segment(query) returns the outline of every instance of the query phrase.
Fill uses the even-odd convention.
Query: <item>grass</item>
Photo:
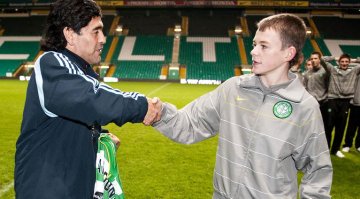
[[[127,124],[121,127],[111,124],[105,127],[121,139],[121,146],[117,153],[117,158],[126,198],[130,199],[155,198],[169,198],[173,199],[187,198],[196,199],[211,198],[213,190],[212,180],[217,142],[217,137],[192,145],[181,145],[167,139],[151,127],[146,127],[141,124]],[[14,198],[14,191],[12,187],[7,192],[1,192],[4,188],[13,182],[15,143],[19,135],[27,82],[22,82],[15,80],[0,80],[0,164],[0,198]],[[217,86],[205,85],[183,85],[175,83],[145,82],[122,82],[109,84],[124,91],[138,91],[151,97],[156,96],[165,101],[175,104],[179,109],[195,98],[215,88]],[[359,198],[360,191],[360,154],[352,150],[343,160],[332,156],[334,169],[334,176],[332,190],[333,199],[348,199]]]

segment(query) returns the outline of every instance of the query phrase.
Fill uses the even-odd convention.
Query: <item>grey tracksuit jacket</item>
[[[162,112],[162,119],[154,125],[155,128],[174,141],[187,144],[195,143],[218,134],[218,146],[213,181],[214,190],[213,198],[296,198],[298,190],[297,179],[297,173],[299,169],[304,173],[299,191],[301,198],[330,198],[330,191],[332,180],[332,167],[318,103],[305,89],[294,74],[289,73],[291,81],[285,84],[266,89],[262,84],[259,77],[254,75],[246,75],[229,79],[213,91],[200,97],[180,110],[170,104],[164,104]]]
[[[360,106],[360,76],[358,75],[355,86],[355,89],[354,98],[349,102],[355,106]]]
[[[326,66],[330,72],[330,77],[328,93],[328,98],[331,99],[350,99],[354,97],[355,87],[355,85],[357,77],[360,73],[360,65],[357,65],[352,68],[348,68],[347,70],[342,70],[338,68],[340,67],[334,67],[331,63],[327,62],[326,61]]]
[[[327,99],[328,83],[328,79],[330,74],[322,67],[321,67],[317,70],[310,70],[305,72],[304,75],[304,84],[307,91],[313,96],[314,96],[317,101],[322,101]]]

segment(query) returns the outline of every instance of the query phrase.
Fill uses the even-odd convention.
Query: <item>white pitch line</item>
[[[171,84],[172,83],[167,83],[151,91],[147,94],[146,95],[146,96],[150,96],[155,93],[162,89]]]
[[[12,182],[8,184],[1,189],[0,190],[0,199],[3,195],[3,194],[7,193],[12,187],[13,189],[14,183],[14,181],[12,181]]]

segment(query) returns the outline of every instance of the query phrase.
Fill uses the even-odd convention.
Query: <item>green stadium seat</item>
[[[139,61],[135,61],[127,62],[129,61],[125,61],[121,62],[117,62],[117,68],[114,74],[114,77],[117,77],[121,79],[152,79],[154,80],[159,79],[160,74],[162,65],[158,62]]]
[[[6,76],[6,73],[14,73],[16,70],[22,63],[34,60],[39,51],[40,37],[1,37],[0,40],[0,76]]]
[[[173,37],[169,36],[147,36],[127,37],[121,36],[119,40],[118,44],[114,52],[114,56],[112,58],[112,63],[116,65],[116,69],[113,77],[117,77],[123,79],[159,79],[161,73],[161,69],[163,65],[171,62]]]
[[[340,47],[342,50],[344,52],[348,54],[353,58],[355,58],[360,57],[360,46],[358,45],[354,46],[356,45],[340,45]]]
[[[21,65],[24,62],[20,60],[0,60],[0,77],[6,77],[8,72],[9,74],[10,72],[11,76],[12,76],[12,75],[15,71],[17,67]]]
[[[239,50],[238,52],[237,42],[235,37],[229,38],[231,37],[181,37],[180,50],[179,60],[180,64],[186,65],[187,69],[187,79],[210,80],[225,80],[233,76],[234,76],[234,66],[240,65]],[[211,47],[215,47],[215,49],[211,49]],[[207,45],[207,48],[203,47]]]

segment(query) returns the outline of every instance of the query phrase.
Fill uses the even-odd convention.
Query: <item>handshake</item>
[[[145,126],[149,126],[156,122],[158,122],[161,118],[161,113],[163,104],[159,98],[157,97],[153,97],[155,98],[147,98],[148,104],[148,110],[143,121],[143,123]]]

